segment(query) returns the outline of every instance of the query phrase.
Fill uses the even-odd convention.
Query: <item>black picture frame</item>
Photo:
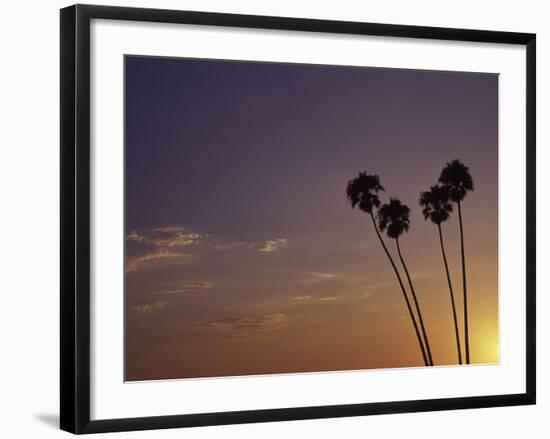
[[[306,19],[119,7],[75,5],[60,10],[60,63],[61,197],[61,248],[60,415],[61,429],[77,434],[166,428],[356,416],[536,404],[536,299],[535,282],[536,232],[535,215],[536,75],[536,34],[350,22]],[[526,232],[526,392],[516,394],[308,407],[115,419],[90,420],[90,135],[90,23],[92,19],[122,20],[316,32],[510,44],[526,46],[526,161],[527,165]]]

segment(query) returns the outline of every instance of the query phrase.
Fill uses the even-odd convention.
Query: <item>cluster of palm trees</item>
[[[403,233],[408,232],[410,224],[410,209],[397,198],[391,197],[388,203],[382,204],[379,195],[385,189],[380,183],[379,176],[361,172],[347,183],[346,194],[352,208],[356,207],[370,216],[378,239],[390,263],[399,285],[416,335],[425,366],[434,366],[432,353],[417,294],[400,246],[399,239]],[[449,290],[457,349],[458,364],[463,364],[461,343],[455,298],[443,238],[442,225],[450,216],[453,211],[453,203],[457,206],[459,223],[462,272],[465,364],[470,364],[470,351],[468,327],[468,311],[467,290],[462,213],[462,203],[468,192],[473,190],[473,180],[467,167],[457,159],[447,163],[440,175],[437,183],[427,191],[421,192],[419,202],[424,218],[437,226],[440,244]],[[407,291],[400,272],[380,232],[385,232],[388,238],[394,240],[398,256],[410,291]],[[412,297],[416,316],[409,298],[409,292]]]

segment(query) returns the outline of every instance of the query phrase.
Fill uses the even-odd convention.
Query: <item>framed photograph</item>
[[[194,12],[76,5],[61,10],[61,428],[74,433],[87,433],[535,404],[535,34]]]

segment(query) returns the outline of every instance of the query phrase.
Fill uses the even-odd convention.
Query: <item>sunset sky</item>
[[[418,203],[419,193],[434,184],[447,161],[457,158],[469,166],[476,187],[463,204],[469,299],[471,356],[474,363],[498,362],[498,75],[488,74],[206,60],[125,57],[126,142],[126,380],[140,380],[423,366],[418,344],[399,286],[366,214],[351,208],[344,195],[347,182],[363,170],[381,177],[383,202],[396,195],[411,208],[411,230],[399,240],[422,307],[435,364],[446,365],[457,363],[451,308],[436,226],[423,220]],[[443,226],[462,330],[462,295],[458,222],[455,213]]]

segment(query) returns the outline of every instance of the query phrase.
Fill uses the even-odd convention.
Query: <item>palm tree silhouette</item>
[[[466,364],[470,364],[469,334],[468,331],[468,309],[465,259],[463,226],[461,204],[467,193],[474,190],[473,180],[469,172],[469,168],[457,159],[447,163],[440,175],[439,182],[448,190],[450,199],[457,204],[458,210],[460,232],[461,250],[462,274],[463,295],[464,307],[464,331]]]
[[[370,175],[365,172],[360,172],[358,176],[350,180],[347,185],[346,192],[347,197],[353,209],[356,207],[370,215],[375,231],[385,253],[389,260],[397,279],[407,306],[408,311],[414,327],[421,351],[424,362],[426,366],[430,365],[411,305],[399,272],[391,255],[385,244],[383,239],[380,233],[372,210],[379,207],[381,203],[377,192],[384,191],[378,175]]]
[[[408,206],[401,203],[400,199],[394,198],[390,198],[390,202],[381,206],[378,212],[379,225],[380,231],[386,231],[387,236],[395,240],[398,254],[407,278],[410,289],[413,297],[423,336],[429,363],[433,366],[433,361],[430,346],[417,296],[414,287],[409,271],[402,254],[399,242],[399,237],[405,232],[409,231],[410,217],[410,210]]]
[[[431,187],[429,191],[422,192],[420,195],[419,204],[422,208],[422,212],[425,220],[429,219],[437,226],[439,234],[440,245],[446,273],[451,300],[456,339],[458,358],[459,364],[462,364],[462,358],[459,329],[453,290],[444,244],[441,224],[448,219],[452,210],[452,204],[450,200],[448,188],[440,185],[436,185]]]

